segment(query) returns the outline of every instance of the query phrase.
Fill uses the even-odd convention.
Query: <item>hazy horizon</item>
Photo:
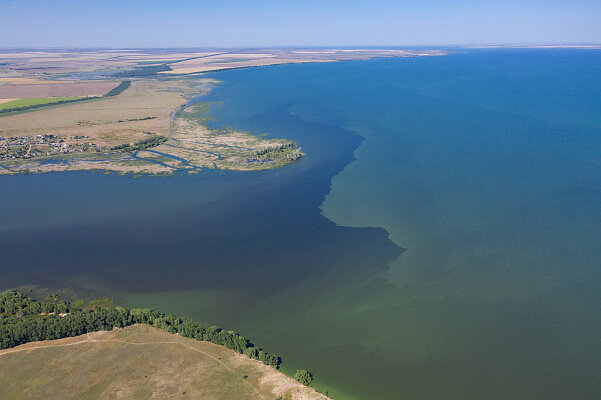
[[[139,47],[117,46],[8,46],[4,47],[0,46],[0,49],[9,50],[85,50],[91,49],[96,50],[111,50],[115,49],[124,50],[206,50],[235,49],[246,50],[275,49],[302,49],[306,48],[315,49],[379,49],[432,48],[451,48],[455,47],[460,48],[525,48],[541,46],[552,48],[552,46],[563,46],[569,48],[581,48],[585,49],[588,47],[594,48],[601,47],[601,41],[597,42],[576,42],[572,43],[564,42],[512,43],[474,43],[452,44],[417,44],[395,45],[338,45],[334,44],[330,45],[302,45],[290,46],[283,45],[277,46],[261,46],[257,45],[241,46],[180,46],[158,47],[143,46]]]
[[[405,1],[379,0],[369,2],[353,0],[342,2],[337,0],[292,2],[282,3],[269,0],[260,0],[252,4],[235,0],[227,0],[217,3],[183,0],[167,3],[155,1],[108,1],[101,3],[84,3],[67,0],[58,3],[41,0],[0,0],[0,47],[7,48],[208,48],[307,47],[425,46],[579,44],[599,43],[601,35],[601,3],[590,0],[571,1],[511,0],[501,3],[491,1],[460,0],[450,5],[441,0],[427,0],[418,4]]]

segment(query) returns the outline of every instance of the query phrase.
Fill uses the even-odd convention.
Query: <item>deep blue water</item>
[[[306,368],[315,374],[317,386],[342,399],[596,399],[600,397],[601,270],[601,52],[570,50],[473,50],[442,57],[392,59],[248,69],[212,74],[223,81],[206,100],[220,102],[215,112],[217,123],[297,141],[307,154],[300,162],[276,171],[137,179],[93,173],[67,173],[11,177],[0,180],[0,287],[28,284],[99,289],[132,305],[150,306],[237,330],[284,359],[284,371]]]

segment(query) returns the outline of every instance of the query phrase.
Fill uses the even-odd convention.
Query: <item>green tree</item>
[[[309,372],[305,370],[297,370],[294,376],[294,379],[300,383],[306,386],[310,385],[313,379],[313,375]]]

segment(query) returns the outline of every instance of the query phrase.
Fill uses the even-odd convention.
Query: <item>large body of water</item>
[[[0,288],[29,284],[97,289],[137,306],[149,306],[238,331],[283,358],[287,373],[302,367],[315,373],[317,386],[339,399],[476,400],[601,399],[601,52],[573,50],[476,50],[440,57],[377,60],[249,69],[212,74],[223,82],[207,99],[222,103],[215,113],[219,123],[297,141],[308,155],[292,166],[272,171],[137,179],[93,173],[63,173],[9,177],[0,180]]]

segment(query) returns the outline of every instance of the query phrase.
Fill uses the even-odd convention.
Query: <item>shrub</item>
[[[297,370],[294,376],[294,379],[300,383],[306,386],[310,385],[313,379],[313,375],[309,372],[305,370]]]

